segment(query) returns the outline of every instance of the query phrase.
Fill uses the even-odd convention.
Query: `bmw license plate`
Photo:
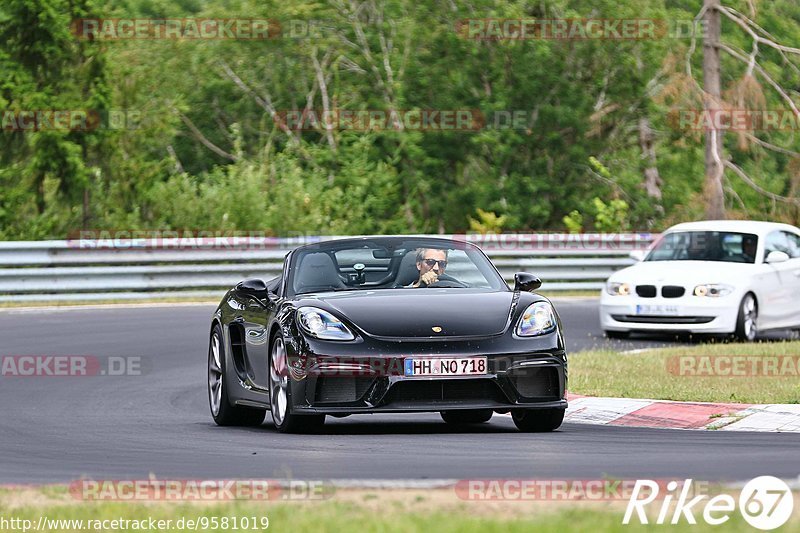
[[[666,316],[677,316],[681,314],[679,306],[663,305],[636,305],[636,315]]]
[[[475,375],[483,375],[487,373],[487,357],[468,357],[466,358],[406,358],[404,361],[404,372],[406,377],[429,376],[452,376]]]

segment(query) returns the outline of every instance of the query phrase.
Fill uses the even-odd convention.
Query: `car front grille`
[[[679,286],[665,285],[667,286],[663,286],[661,291],[664,298],[677,298],[682,297],[685,293],[685,287]]]
[[[334,403],[353,402],[359,400],[367,391],[375,380],[373,377],[327,376],[329,377],[322,377],[317,380],[315,392],[315,403]]]
[[[449,379],[447,380],[421,380],[417,381],[411,380],[401,381],[392,386],[386,397],[386,403],[401,402],[405,403],[410,402],[455,401],[491,401],[507,403],[508,401],[495,383],[489,379]]]
[[[542,367],[540,368],[524,368],[511,370],[508,374],[512,384],[519,394],[526,398],[559,398],[559,382],[557,369],[553,367]]]
[[[653,285],[637,285],[635,290],[638,296],[645,298],[654,298],[656,295],[656,287]]]

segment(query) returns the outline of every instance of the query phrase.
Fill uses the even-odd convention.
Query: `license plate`
[[[483,375],[487,373],[487,357],[469,357],[467,358],[406,358],[404,361],[404,370],[405,376],[413,377],[420,376],[452,376],[475,375]]]
[[[680,315],[680,309],[678,306],[662,305],[636,305],[636,315],[670,316],[676,316]]]

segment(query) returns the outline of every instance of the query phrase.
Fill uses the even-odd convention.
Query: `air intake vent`
[[[396,383],[390,390],[387,396],[387,403],[396,402],[464,401],[489,401],[504,402],[508,401],[494,382],[488,379],[471,379],[467,380],[440,380],[404,381]]]
[[[680,286],[665,285],[667,286],[662,287],[662,296],[665,298],[677,298],[682,297],[685,293],[685,288]]]
[[[557,370],[552,367],[545,367],[541,368],[532,368],[516,369],[508,373],[513,385],[520,395],[527,398],[550,398],[557,399],[559,395],[558,374]]]
[[[353,402],[359,400],[367,391],[374,381],[374,378],[370,377],[327,376],[329,377],[322,377],[317,381],[316,392],[316,403],[334,403]]]
[[[653,285],[636,285],[636,291],[637,295],[644,298],[654,298],[656,295],[656,287]]]

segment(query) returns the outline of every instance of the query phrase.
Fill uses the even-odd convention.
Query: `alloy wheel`
[[[280,425],[284,420],[286,416],[288,404],[288,370],[285,346],[282,338],[277,338],[273,346],[272,355],[270,359],[270,401],[272,416],[276,425]]]
[[[224,382],[221,359],[220,340],[219,334],[215,331],[212,336],[210,348],[208,368],[208,381],[209,397],[212,413],[215,417],[219,415],[222,398],[223,380]]]

